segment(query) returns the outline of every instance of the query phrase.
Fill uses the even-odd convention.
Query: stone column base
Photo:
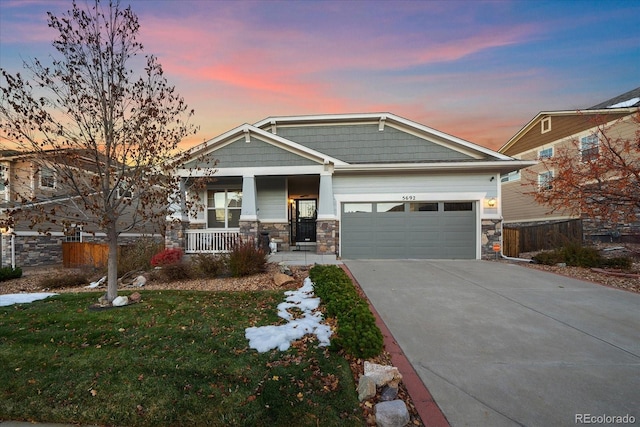
[[[496,256],[500,257],[500,252],[496,253],[493,249],[494,242],[502,246],[501,237],[501,228],[502,220],[482,220],[481,222],[482,231],[481,232],[481,259],[485,259],[487,260],[496,258]]]
[[[316,240],[317,244],[316,246],[318,254],[337,254],[338,250],[339,234],[339,222],[335,220],[318,220],[316,224]]]

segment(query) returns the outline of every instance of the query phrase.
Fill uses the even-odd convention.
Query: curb
[[[393,365],[398,368],[403,377],[403,381],[417,411],[425,426],[442,427],[450,427],[449,423],[430,393],[405,355],[375,308],[367,298],[368,305],[372,313],[376,319],[376,323],[382,333],[386,351],[390,354]],[[345,272],[356,286],[365,294],[362,288],[348,268],[345,264],[339,265]]]

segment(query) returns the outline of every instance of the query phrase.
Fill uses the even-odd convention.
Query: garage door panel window
[[[344,213],[369,213],[373,212],[373,204],[371,203],[345,203],[344,206]]]
[[[410,211],[413,212],[437,212],[438,210],[438,203],[436,202],[429,202],[425,203],[415,202],[414,203],[410,203]]]
[[[404,203],[377,203],[376,206],[376,211],[380,213],[393,212],[403,212],[405,211],[405,207]]]
[[[445,202],[444,205],[444,211],[473,211],[473,203],[471,202]]]

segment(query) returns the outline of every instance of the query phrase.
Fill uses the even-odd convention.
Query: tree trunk
[[[115,224],[108,226],[107,233],[107,241],[109,247],[107,277],[107,299],[110,303],[117,297],[118,289],[118,244],[117,233],[115,229]]]

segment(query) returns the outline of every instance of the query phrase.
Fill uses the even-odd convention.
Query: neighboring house
[[[322,254],[335,254],[343,258],[392,258],[441,259],[494,257],[494,243],[499,243],[502,217],[500,175],[534,164],[512,158],[390,113],[319,115],[287,117],[270,117],[252,125],[244,124],[193,148],[189,162],[178,172],[183,179],[182,190],[188,198],[194,196],[189,183],[193,176],[204,176],[211,171],[203,159],[217,159],[216,171],[207,185],[198,195],[203,204],[201,214],[191,217],[176,210],[173,218],[182,220],[183,228],[167,230],[167,246],[182,247],[188,253],[225,251],[227,243],[236,237],[259,238],[268,234],[281,250],[307,250]]]
[[[572,141],[579,141],[579,148],[574,154],[585,160],[591,160],[598,155],[599,139],[597,132],[597,123],[609,128],[608,133],[617,136],[634,139],[639,125],[632,119],[640,104],[640,87],[626,93],[583,110],[547,111],[540,112],[505,144],[498,151],[503,154],[519,159],[532,161],[554,156],[561,149],[573,146]],[[505,174],[501,177],[504,225],[523,226],[567,220],[581,217],[566,211],[550,213],[550,207],[538,204],[530,193],[537,188],[543,190],[556,171],[546,169],[539,163],[526,169]],[[584,231],[585,236],[595,240],[610,239],[612,228],[597,228],[595,223],[586,221]],[[634,232],[628,228],[627,232]]]
[[[0,266],[14,266],[24,267],[62,263],[62,242],[104,242],[106,235],[87,222],[89,215],[76,207],[81,205],[77,197],[71,196],[62,189],[53,163],[58,155],[53,150],[48,158],[50,167],[40,165],[31,154],[12,150],[0,151]],[[129,233],[122,233],[121,242],[130,242],[142,236],[151,236],[161,239],[164,231],[160,226],[148,224]],[[41,209],[48,211],[55,209],[57,213],[57,221],[39,221],[35,224],[26,216],[18,212],[10,219],[8,211],[17,208],[37,212]],[[79,154],[77,149],[74,156],[78,161],[78,174],[91,174],[96,162]],[[126,215],[122,221],[129,221]],[[118,195],[126,198],[126,194]],[[66,155],[72,155],[70,150]]]

